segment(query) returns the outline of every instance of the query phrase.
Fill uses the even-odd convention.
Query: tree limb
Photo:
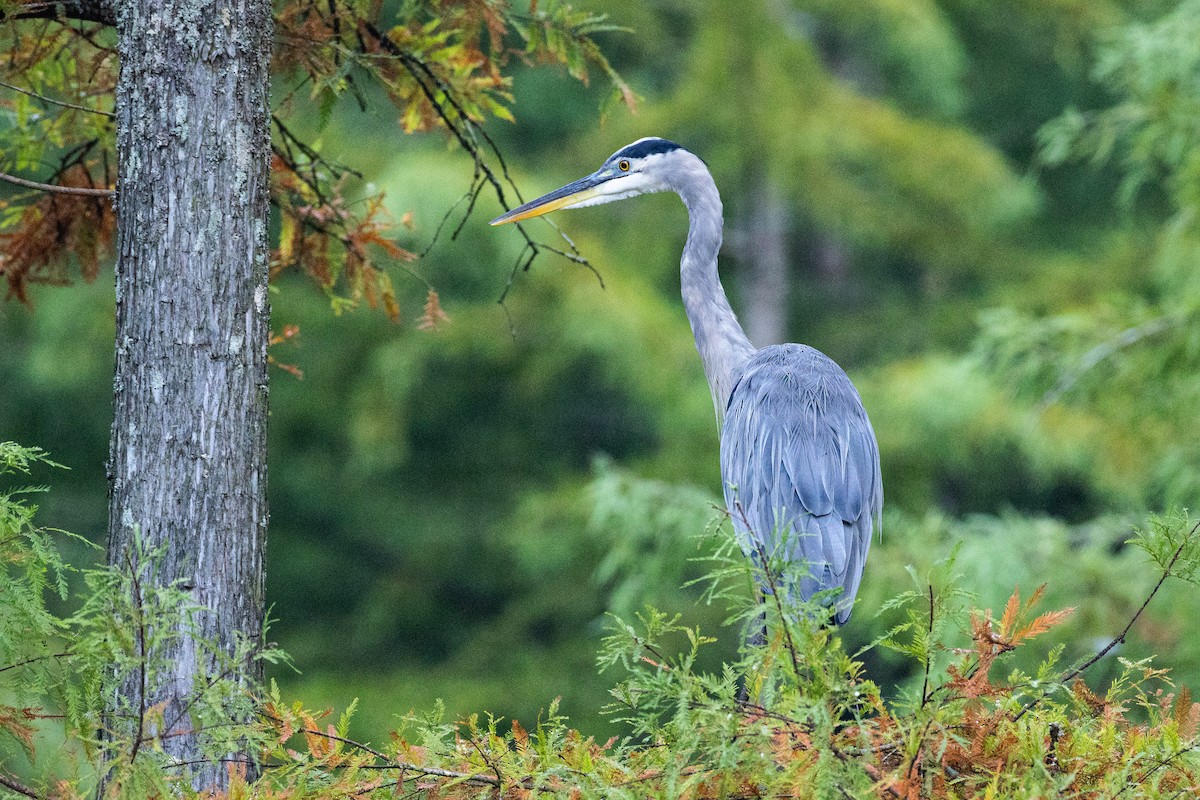
[[[20,87],[0,80],[0,86],[51,104],[95,114],[109,118],[115,118],[115,114],[105,111],[45,96],[26,88]]]
[[[98,23],[110,26],[116,26],[116,13],[112,0],[26,0],[13,3],[9,12],[0,11],[0,21],[8,19],[50,19],[63,21],[72,20]]]
[[[84,187],[65,186],[61,185],[41,183],[0,172],[0,180],[11,184],[41,191],[63,194],[103,197],[113,197],[116,193],[114,189],[100,189]]]
[[[1062,376],[1053,388],[1046,392],[1039,404],[1040,408],[1044,409],[1056,402],[1089,371],[1101,362],[1123,349],[1135,345],[1143,339],[1154,336],[1168,329],[1183,320],[1177,315],[1165,315],[1127,329],[1111,339],[1095,346],[1082,356],[1074,367]]]
[[[13,778],[0,773],[0,785],[16,793],[35,800],[40,800],[41,796],[31,789]]]

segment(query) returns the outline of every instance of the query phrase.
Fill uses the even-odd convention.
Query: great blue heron
[[[717,259],[723,231],[722,206],[718,190],[702,159],[673,142],[654,137],[641,139],[615,152],[596,172],[497,217],[491,225],[523,220],[560,209],[602,204],[650,192],[675,191],[689,212],[689,229],[681,261],[681,293],[716,408],[720,435],[720,460],[725,499],[742,549],[753,559],[771,553],[808,566],[791,590],[806,600],[821,590],[842,589],[833,601],[839,625],[849,618],[883,500],[877,441],[859,395],[845,372],[832,360],[812,347],[800,344],[771,345],[757,350],[749,341],[730,306],[718,276]]]

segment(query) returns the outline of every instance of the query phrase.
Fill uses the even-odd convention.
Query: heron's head
[[[660,138],[651,137],[641,139],[617,151],[594,173],[520,206],[492,220],[491,226],[533,218],[562,208],[577,208],[611,202],[647,193],[674,189],[670,177],[678,173],[684,160],[693,160],[699,163],[699,159],[673,142]]]

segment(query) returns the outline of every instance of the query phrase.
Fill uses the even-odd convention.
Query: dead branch
[[[116,193],[115,189],[99,189],[83,187],[64,186],[60,185],[41,183],[0,172],[0,180],[9,183],[26,188],[52,193],[101,197],[113,197]]]
[[[109,118],[115,118],[115,114],[105,111],[49,97],[38,93],[26,88],[20,87],[0,80],[0,86],[17,92],[50,104],[95,114]]]

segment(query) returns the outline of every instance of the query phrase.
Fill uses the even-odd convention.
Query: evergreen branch
[[[486,763],[496,776],[496,782],[494,785],[499,788],[504,786],[504,778],[498,763],[486,754],[479,742],[477,736],[472,736],[469,741],[482,760]]]
[[[169,762],[164,764],[164,769],[179,769],[184,767],[216,763],[225,764],[240,764],[248,767],[252,767],[257,765],[252,760],[242,758],[223,757],[215,759],[206,759],[204,758]],[[258,765],[273,768],[278,768],[286,765],[281,764],[270,764],[266,765]]]
[[[115,189],[101,189],[56,185],[37,182],[0,172],[0,180],[12,184],[23,187],[51,193],[100,197],[113,197],[117,194]]]
[[[930,698],[928,689],[932,659],[932,653],[928,648],[925,650],[924,667],[924,674],[921,698],[921,707],[924,708]],[[934,590],[931,583],[928,587],[929,607],[929,615],[928,632],[929,640],[932,641],[934,627],[935,611],[935,603]]]
[[[1055,386],[1046,392],[1038,405],[1043,410],[1056,402],[1089,371],[1103,361],[1123,349],[1133,346],[1142,340],[1163,332],[1182,320],[1182,315],[1165,315],[1127,329],[1111,339],[1095,346],[1082,356],[1076,365],[1059,379]]]
[[[346,744],[354,747],[380,759],[386,761],[391,761],[385,754],[365,744],[343,737],[339,735],[313,729],[304,728],[297,731],[300,733],[316,735],[323,737],[330,740]]]
[[[351,746],[375,757],[387,763],[372,765],[358,765],[357,769],[389,770],[395,769],[405,772],[410,771],[432,776],[459,779],[469,783],[483,784],[500,788],[501,781],[486,774],[461,772],[417,765],[411,763],[395,761],[383,753],[363,743],[325,731],[308,728],[296,729],[297,733],[314,735]],[[278,718],[267,715],[269,719],[279,721]]]
[[[734,503],[745,527],[754,543],[761,561],[763,574],[768,584],[786,641],[793,671],[798,682],[803,680],[797,649],[791,633],[790,627],[787,623],[785,613],[780,596],[776,576],[770,566],[769,558],[763,542],[754,536],[753,528],[745,514],[744,509],[740,503]]]
[[[210,678],[204,687],[198,691],[192,691],[191,696],[186,703],[182,705],[176,713],[174,718],[168,722],[164,722],[162,734],[157,737],[163,739],[176,736],[181,736],[198,733],[199,729],[191,729],[173,730],[193,708],[206,691],[231,675],[233,667],[229,666],[219,674]],[[204,729],[208,729],[215,726],[208,726]]]
[[[1164,569],[1156,584],[1121,632],[1102,649],[1081,665],[1071,670],[1059,680],[1057,684],[1064,685],[1076,678],[1100,660],[1119,644],[1123,643],[1129,632],[1170,575],[1173,567],[1184,551],[1194,535],[1200,530],[1200,522],[1196,523],[1176,550]],[[1025,714],[1041,702],[1049,693],[1045,693],[1031,700],[1012,718],[1013,723],[1020,720]]]
[[[1127,782],[1116,794],[1112,795],[1111,800],[1115,800],[1126,792],[1130,788],[1144,784],[1154,773],[1167,766],[1187,753],[1196,749],[1200,741],[1193,737],[1178,749],[1166,757],[1157,760],[1152,766],[1145,770],[1141,776],[1132,781]]]
[[[115,118],[115,114],[103,110],[90,108],[85,106],[49,97],[19,86],[0,81],[0,86],[51,104],[95,114],[109,118]]]
[[[431,776],[461,780],[467,783],[492,786],[499,788],[500,784],[494,777],[481,773],[469,773],[418,765],[405,762],[397,762],[388,760],[390,763],[380,764],[368,764],[354,765],[354,769],[375,771],[398,770],[402,772],[412,772]],[[310,733],[321,733],[316,731],[298,731]],[[277,767],[282,765],[271,765]],[[322,733],[321,735],[330,736]]]

